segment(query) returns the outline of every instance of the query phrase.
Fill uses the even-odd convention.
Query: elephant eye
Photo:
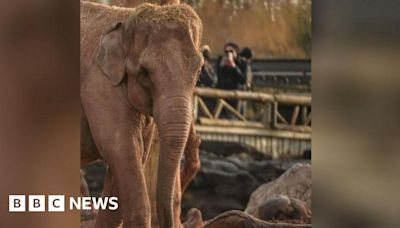
[[[138,79],[139,83],[140,83],[145,86],[150,86],[151,82],[150,78],[150,74],[148,70],[149,69],[147,69],[143,67],[142,66],[139,70],[137,76],[138,74]]]
[[[139,75],[145,77],[147,77],[149,73],[148,69],[144,67],[140,67],[140,68],[138,72]]]

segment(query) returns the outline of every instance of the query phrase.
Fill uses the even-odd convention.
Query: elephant
[[[119,208],[115,211],[105,210],[99,212],[96,222],[96,227],[117,227],[122,223],[124,227],[151,227],[151,214],[149,198],[147,194],[143,166],[148,153],[154,124],[157,126],[160,143],[160,153],[157,178],[156,202],[158,223],[161,228],[179,227],[180,223],[173,217],[173,197],[176,176],[183,153],[190,150],[190,145],[198,143],[194,132],[192,99],[195,86],[203,60],[199,51],[202,33],[202,22],[193,9],[185,4],[170,4],[161,6],[150,4],[143,4],[135,8],[112,7],[96,3],[81,2],[81,67],[80,71],[82,112],[81,129],[81,167],[100,158],[108,165],[103,195],[118,195]],[[199,165],[195,163],[189,167],[189,178],[182,178],[187,181]],[[184,189],[188,183],[183,183]]]

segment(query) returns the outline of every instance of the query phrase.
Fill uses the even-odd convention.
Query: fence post
[[[305,124],[304,123],[306,122],[307,118],[307,114],[308,110],[307,112],[307,106],[303,106],[302,109],[301,118],[302,116],[301,121],[301,123]]]
[[[279,102],[275,101],[271,103],[272,107],[271,110],[270,114],[271,112],[271,125],[270,123],[271,129],[275,129],[277,125],[277,117],[278,107],[278,103]]]
[[[271,126],[272,118],[272,103],[270,102],[266,102],[264,108],[265,106],[264,114],[263,112],[262,118],[262,122],[265,127],[269,128],[273,127]]]

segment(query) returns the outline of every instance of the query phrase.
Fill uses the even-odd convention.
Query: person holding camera
[[[218,79],[217,88],[227,90],[244,90],[247,79],[247,63],[238,55],[239,47],[236,43],[228,43],[224,45],[224,56],[220,57],[217,63],[217,73]],[[224,118],[234,119],[234,116],[230,113],[223,111],[220,116]],[[227,102],[234,108],[238,110],[238,100],[228,100]]]
[[[242,90],[244,87],[246,82],[247,68],[247,63],[238,55],[239,47],[236,43],[227,43],[224,47],[224,56],[220,57],[217,63],[217,73],[218,79],[217,88],[221,89],[230,90]]]

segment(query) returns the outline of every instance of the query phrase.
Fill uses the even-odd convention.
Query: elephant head
[[[129,104],[135,109],[143,114],[153,116],[159,131],[161,149],[160,153],[157,189],[157,213],[160,227],[173,227],[173,194],[175,177],[190,129],[192,118],[192,95],[203,60],[199,51],[202,28],[201,21],[192,8],[183,4],[177,5],[155,6],[148,3],[137,8],[134,14],[128,20],[119,22],[102,36],[100,46],[96,60],[98,65],[114,86],[121,87],[126,95]]]

